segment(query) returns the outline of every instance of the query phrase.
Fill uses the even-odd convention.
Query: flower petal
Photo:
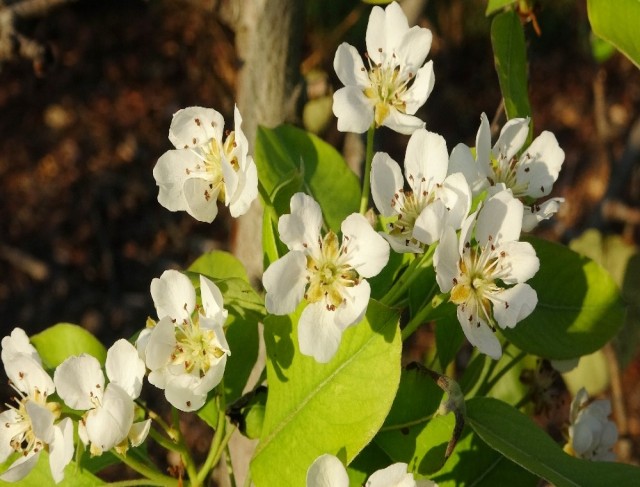
[[[422,67],[418,70],[412,83],[408,90],[404,93],[403,100],[405,103],[405,109],[407,114],[414,115],[420,107],[422,107],[428,98],[432,91],[435,83],[435,77],[433,69],[433,62],[429,61]]]
[[[406,463],[396,463],[377,471],[372,474],[366,482],[365,487],[415,487],[416,483],[412,473],[408,473],[407,469],[408,467]]]
[[[363,89],[370,85],[370,81],[361,57],[356,48],[347,43],[343,43],[338,46],[334,59],[333,66],[340,81],[346,86],[355,86]]]
[[[176,345],[175,326],[170,317],[165,317],[158,322],[154,328],[153,328],[145,349],[145,358],[146,366],[153,371],[160,369],[167,365],[174,350]]]
[[[450,291],[453,286],[453,280],[458,274],[458,262],[460,258],[458,251],[457,238],[455,230],[451,227],[446,227],[444,230],[434,254],[433,262],[436,273],[436,279],[440,288],[441,292],[445,293]]]
[[[416,220],[413,232],[413,237],[426,245],[430,245],[439,240],[446,225],[446,220],[448,215],[448,211],[443,200],[435,200],[424,208]]]
[[[43,394],[50,395],[54,393],[55,389],[54,383],[48,373],[42,367],[39,361],[34,360],[30,355],[17,354],[12,356],[10,361],[4,362],[5,370],[7,376],[19,391],[32,395],[36,390]]]
[[[462,173],[472,190],[474,195],[478,194],[483,190],[486,180],[478,171],[478,167],[469,147],[462,143],[458,143],[453,149],[449,159],[448,172],[449,174]]]
[[[178,409],[186,412],[195,411],[201,408],[205,404],[207,393],[198,393],[195,390],[199,384],[199,379],[193,376],[186,374],[182,374],[177,376],[172,376],[171,380],[167,382],[165,390],[165,396],[169,403]]]
[[[153,175],[159,188],[158,200],[160,204],[170,211],[182,211],[187,209],[187,204],[183,190],[184,182],[196,171],[196,167],[202,162],[196,154],[189,150],[169,150],[162,155],[158,160],[153,170]]]
[[[208,318],[212,319],[216,324],[223,325],[226,321],[229,312],[223,307],[223,296],[216,284],[204,276],[200,276],[200,287],[202,303],[204,311],[204,315]]]
[[[181,322],[188,319],[195,308],[196,299],[195,294],[195,290],[188,277],[176,270],[168,270],[163,272],[161,278],[154,278],[151,283],[151,294],[153,299],[157,314],[160,319],[168,317],[177,321]]]
[[[545,130],[537,137],[520,157],[517,172],[517,178],[519,183],[528,183],[527,195],[536,198],[540,198],[549,194],[554,184],[557,179],[565,157],[565,153],[560,147],[554,134]]]
[[[135,347],[125,339],[119,339],[108,349],[105,367],[107,376],[111,382],[120,386],[132,399],[136,399],[140,394],[146,369],[145,364],[140,358]]]
[[[480,125],[476,137],[476,160],[478,164],[478,171],[486,177],[492,176],[492,170],[490,165],[491,145],[491,133],[489,121],[484,111],[481,115]]]
[[[205,374],[194,387],[194,393],[207,395],[209,391],[210,391],[220,383],[223,377],[225,371],[227,359],[227,352],[218,359],[217,363],[213,364]]]
[[[407,180],[414,191],[427,189],[425,190],[429,191],[437,184],[441,184],[444,180],[447,174],[448,164],[449,159],[445,139],[438,134],[422,129],[418,129],[411,136],[407,146],[405,160],[405,175]],[[424,178],[425,182],[421,183]]]
[[[132,447],[136,447],[142,444],[146,438],[149,432],[151,425],[151,419],[149,419],[139,422],[133,423],[128,434],[128,437]]]
[[[337,127],[339,131],[344,132],[365,133],[371,126],[374,120],[374,111],[372,105],[361,89],[351,86],[346,86],[336,91],[333,96],[333,102],[332,109],[334,114],[337,118]]]
[[[500,358],[502,354],[501,346],[499,341],[492,330],[484,321],[479,319],[475,305],[468,303],[467,309],[463,311],[462,306],[458,306],[457,311],[458,320],[466,337],[471,344],[478,348],[478,350],[496,360]]]
[[[408,71],[415,75],[419,68],[423,65],[431,47],[432,39],[432,34],[429,29],[417,26],[413,26],[405,32],[395,52],[400,64]]]
[[[490,239],[494,245],[510,241],[514,241],[519,239],[522,224],[523,206],[521,202],[513,197],[509,189],[498,193],[485,201],[485,204],[479,212],[476,227],[476,238],[481,245],[485,245]]]
[[[44,405],[35,401],[27,401],[25,407],[27,413],[31,422],[31,426],[35,437],[41,440],[46,444],[51,444],[54,440],[54,428],[53,423],[55,418],[53,412]]]
[[[540,264],[534,248],[527,242],[514,241],[510,242],[506,242],[496,248],[496,253],[500,254],[505,253],[505,257],[502,258],[502,264],[506,271],[500,274],[500,279],[506,284],[522,283],[534,276],[539,269]]]
[[[190,178],[185,181],[183,187],[184,197],[187,205],[186,209],[187,213],[197,220],[202,222],[211,223],[216,217],[218,212],[217,205],[217,201],[219,193],[219,188],[213,187],[210,182],[204,179],[196,178]]]
[[[401,134],[410,135],[417,129],[424,128],[425,124],[422,120],[415,116],[401,113],[395,108],[391,107],[389,114],[384,120],[383,125]]]
[[[524,144],[528,135],[529,127],[529,118],[515,118],[508,121],[503,127],[496,143],[493,148],[493,156],[498,160],[502,159],[507,162],[518,153]]]
[[[185,108],[180,110],[173,115],[169,133],[169,139],[177,149],[200,146],[213,138],[221,142],[224,125],[224,119],[220,113],[212,109],[195,106]]]
[[[54,438],[53,442],[49,444],[49,459],[50,469],[55,482],[60,482],[64,476],[64,469],[70,462],[73,457],[74,452],[73,437],[73,424],[71,418],[63,418],[55,427]]]
[[[344,289],[343,294],[344,301],[335,311],[334,319],[336,326],[342,330],[358,323],[362,320],[366,312],[371,292],[369,283],[363,279],[358,285]]]
[[[33,450],[25,456],[20,456],[7,470],[0,475],[0,480],[8,482],[16,482],[24,478],[34,468],[38,461],[40,452],[35,453]]]
[[[371,193],[377,209],[384,216],[389,217],[398,214],[398,210],[395,206],[396,200],[396,194],[403,189],[404,181],[400,167],[387,153],[379,152],[373,156],[371,171]]]
[[[1,355],[2,362],[6,364],[12,360],[15,355],[26,355],[40,364],[41,364],[41,360],[39,354],[30,342],[29,338],[24,330],[20,328],[14,328],[9,336],[3,337],[1,343],[2,350]]]
[[[239,178],[236,190],[230,202],[229,207],[230,214],[235,218],[245,214],[248,210],[252,202],[257,198],[258,192],[258,181],[257,168],[253,159],[251,156],[246,156],[246,167],[243,173],[239,173]]]
[[[268,269],[264,272],[262,282],[266,291],[265,304],[268,312],[272,314],[281,315],[292,313],[303,298],[307,282],[306,259],[305,255],[301,252],[297,251],[291,251],[270,265]]]
[[[559,210],[561,204],[564,203],[565,199],[560,197],[552,198],[538,205],[538,203],[532,207],[524,207],[522,229],[522,231],[527,232],[532,231],[537,225],[541,221],[549,219]]]
[[[278,225],[278,229],[281,241],[286,244],[289,249],[305,252],[310,248],[317,247],[323,220],[321,209],[318,203],[312,197],[302,193],[297,193],[292,196],[290,203],[291,213],[283,215],[279,218]]]
[[[89,412],[85,420],[87,436],[92,445],[92,450],[107,451],[111,449],[120,443],[126,438],[133,423],[134,413],[134,402],[124,389],[114,383],[109,383],[103,397],[101,406]]]
[[[343,243],[342,247],[346,254],[348,263],[359,273],[359,275],[366,278],[375,276],[382,270],[387,263],[389,258],[389,246],[385,239],[380,236],[371,226],[367,219],[361,214],[354,213],[350,215],[342,222],[341,227],[343,238]]]
[[[491,295],[489,298],[493,304],[493,311],[494,317],[498,324],[502,328],[513,328],[519,322],[528,317],[535,308],[537,304],[538,300],[536,291],[529,284],[517,284],[514,286],[504,290],[498,294]]]
[[[87,354],[80,354],[82,355],[70,357],[57,367],[54,374],[54,380],[56,388],[58,394],[70,408],[78,410],[87,410],[94,407],[92,399],[96,398],[98,399],[102,398],[104,387],[104,376],[100,364],[96,358]]]
[[[308,469],[306,477],[306,487],[349,487],[349,479],[345,468],[337,457],[329,454],[324,454],[317,458]]]
[[[298,323],[298,339],[300,351],[303,355],[312,356],[317,362],[326,363],[330,361],[338,350],[342,335],[342,331],[337,325],[335,321],[335,311],[330,311],[326,307],[323,301],[311,303],[303,310]]]

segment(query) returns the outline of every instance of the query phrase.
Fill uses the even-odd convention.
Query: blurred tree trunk
[[[302,88],[299,71],[304,3],[298,0],[222,0],[220,14],[235,32],[237,53],[241,63],[237,91],[237,103],[243,119],[242,127],[249,141],[252,154],[258,125],[272,127],[295,119],[297,102]],[[255,200],[248,213],[233,222],[231,247],[234,253],[244,264],[252,282],[258,283],[262,273],[262,210],[260,202]],[[243,485],[257,441],[249,440],[236,433],[229,444],[234,473],[237,485]],[[264,365],[264,356],[262,353],[247,385],[252,388]]]

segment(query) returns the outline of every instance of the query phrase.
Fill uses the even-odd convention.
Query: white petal
[[[323,221],[321,209],[318,203],[311,197],[303,193],[297,193],[292,196],[290,203],[291,213],[283,215],[279,218],[278,225],[278,229],[281,241],[287,245],[290,250],[296,250],[304,252],[308,252],[309,248],[317,246]]]
[[[221,151],[221,155],[220,166],[224,183],[225,193],[224,205],[229,206],[231,201],[235,194],[240,183],[240,178],[242,177],[242,173],[236,171],[230,162],[231,158],[229,155]],[[212,196],[216,193],[208,190],[209,199],[205,198],[206,201],[211,201]],[[219,195],[215,195],[216,199]]]
[[[343,293],[344,302],[336,309],[334,319],[336,326],[342,330],[348,327],[358,323],[362,320],[366,312],[370,296],[370,285],[366,280],[362,280],[358,285],[345,289]]]
[[[220,113],[213,109],[194,106],[182,109],[174,114],[170,125],[169,140],[173,143],[176,148],[181,149],[185,147],[192,147],[199,146],[214,138],[221,142],[224,125],[224,119]]]
[[[159,321],[153,329],[147,343],[145,356],[146,366],[153,371],[162,368],[168,363],[176,345],[175,326],[170,317],[165,317]]]
[[[199,383],[198,379],[190,375],[182,374],[182,375],[173,377],[172,380],[168,381],[165,390],[165,396],[169,403],[178,409],[186,412],[195,411],[201,408],[204,404],[206,400],[207,394],[198,393],[194,392]]]
[[[522,229],[522,231],[527,232],[532,231],[537,225],[541,221],[549,219],[559,210],[561,204],[564,203],[564,198],[557,197],[559,198],[552,198],[538,205],[537,204],[532,207],[524,206]]]
[[[479,212],[476,227],[476,238],[481,245],[485,245],[491,238],[494,245],[510,241],[519,240],[522,223],[523,207],[521,202],[513,197],[510,191],[506,190],[500,192],[488,199],[483,207]]]
[[[89,412],[86,418],[86,430],[89,440],[93,447],[97,447],[102,451],[107,451],[120,443],[126,438],[133,423],[134,413],[134,404],[132,399],[124,390],[114,383],[110,383],[107,387],[104,394],[101,406]]]
[[[440,288],[441,292],[445,293],[450,291],[453,286],[453,280],[458,274],[458,262],[460,258],[458,251],[458,243],[456,233],[454,229],[450,227],[446,227],[435,250],[433,262],[436,273],[436,279]]]
[[[196,154],[189,150],[169,150],[162,155],[158,160],[153,170],[153,175],[159,188],[158,200],[161,205],[171,211],[182,211],[187,209],[187,203],[184,196],[183,187],[185,182],[195,170],[196,166],[201,164],[201,160]]]
[[[410,135],[417,129],[424,128],[425,124],[422,120],[415,116],[401,113],[401,112],[391,106],[389,114],[384,120],[383,125],[401,134]]]
[[[406,238],[399,236],[392,235],[382,232],[378,232],[389,244],[392,250],[397,253],[415,253],[419,254],[424,252],[423,251],[419,244],[415,244],[411,241],[407,242]]]
[[[575,452],[582,456],[590,450],[591,450],[594,442],[593,431],[587,422],[579,422],[574,425],[570,429],[572,441],[572,446]]]
[[[15,451],[11,445],[12,438],[19,432],[21,427],[18,423],[20,417],[14,409],[9,409],[0,413],[0,424],[5,426],[0,428],[0,463],[4,463],[9,456]]]
[[[472,188],[474,196],[483,190],[482,189],[483,182],[487,180],[479,174],[477,165],[469,147],[462,143],[460,143],[454,147],[449,158],[448,173],[450,174],[459,173],[463,174],[468,184]]]
[[[493,154],[496,159],[499,159],[500,155],[508,162],[513,156],[517,154],[524,144],[528,135],[529,127],[529,118],[516,118],[508,121],[503,127],[496,143],[493,148]]]
[[[223,306],[223,297],[218,287],[215,283],[203,276],[200,276],[200,287],[203,309],[204,307],[205,316],[212,319],[216,324],[223,325],[226,321],[228,314],[227,310]]]
[[[414,80],[409,88],[402,97],[405,104],[406,113],[413,116],[421,106],[422,107],[428,98],[432,91],[435,83],[435,77],[433,69],[433,62],[431,60],[418,70]]]
[[[405,69],[414,74],[423,65],[431,47],[432,39],[432,34],[429,29],[417,26],[414,26],[405,32],[396,51],[397,58],[399,59],[400,63]]]
[[[413,237],[423,243],[430,245],[439,240],[446,225],[446,221],[448,212],[444,202],[440,200],[436,200],[424,208],[416,220],[413,232]]]
[[[55,389],[54,383],[48,373],[42,367],[39,361],[34,360],[30,355],[17,354],[12,356],[10,361],[4,363],[7,376],[19,390],[30,395],[34,393],[36,390],[43,394],[50,395],[54,393]]]
[[[41,365],[41,360],[39,355],[35,348],[30,343],[29,338],[23,329],[19,328],[14,328],[9,336],[3,337],[1,343],[2,350],[1,355],[2,362],[6,364],[6,363],[10,362],[15,355],[26,355]]]
[[[354,213],[350,215],[342,222],[341,227],[343,238],[343,242],[342,247],[347,255],[347,261],[361,276],[366,278],[376,276],[384,267],[388,261],[390,251],[388,243],[373,229],[367,219],[361,214]]]
[[[253,159],[250,155],[246,157],[246,168],[240,177],[236,191],[229,205],[230,214],[235,218],[239,217],[247,212],[252,202],[257,198],[258,192],[258,181],[257,168]]]
[[[96,358],[87,354],[70,357],[57,367],[54,374],[54,380],[56,388],[58,394],[70,408],[78,410],[87,410],[93,408],[92,398],[101,398],[104,390],[104,376],[99,363]]]
[[[297,251],[292,251],[270,265],[263,275],[263,285],[266,291],[265,304],[268,312],[277,315],[285,315],[293,312],[303,298],[307,282],[306,259],[305,255],[301,252]]]
[[[73,457],[74,452],[73,437],[73,425],[70,418],[63,418],[55,427],[54,440],[49,445],[49,457],[50,469],[55,482],[60,482],[64,476],[64,469]]]
[[[163,272],[161,278],[154,278],[151,283],[151,293],[158,317],[161,319],[165,317],[169,317],[180,322],[189,318],[195,307],[195,290],[190,280],[186,275],[174,270],[168,270]]]
[[[527,242],[514,241],[510,242],[506,242],[496,248],[496,253],[501,254],[503,251],[506,255],[502,259],[502,265],[508,270],[500,275],[500,279],[506,284],[512,284],[524,282],[534,276],[539,269],[539,260],[533,247]]]
[[[54,428],[53,424],[54,420],[54,416],[53,412],[43,405],[35,401],[27,401],[25,408],[31,422],[34,435],[45,443],[48,444],[54,442]]]
[[[477,347],[479,351],[487,355],[496,360],[500,358],[502,354],[501,345],[495,334],[487,324],[478,318],[477,311],[474,306],[468,306],[464,312],[462,306],[458,306],[457,312],[457,316],[463,331],[466,337],[471,344]],[[471,315],[475,319],[468,320]]]
[[[340,343],[342,335],[342,331],[335,322],[335,311],[331,311],[327,310],[325,303],[321,301],[314,303],[310,303],[303,311],[300,317],[298,325],[298,339],[300,351],[303,355],[312,356],[317,362],[326,363],[330,361],[336,353]]]
[[[471,204],[471,191],[466,179],[461,173],[449,174],[445,180],[441,189],[437,189],[437,197],[443,200],[448,210],[448,214],[446,224],[458,229],[461,227],[463,221],[467,216],[470,210]]]
[[[125,339],[119,339],[108,350],[105,366],[107,375],[111,382],[120,386],[132,399],[136,399],[140,394],[145,373],[145,363],[141,360],[135,347]]]
[[[491,141],[491,134],[489,121],[485,113],[482,113],[480,125],[476,137],[476,159],[478,162],[478,166],[482,168],[484,176],[491,176],[492,172],[490,165]]]
[[[231,355],[230,349],[224,333],[223,326],[222,328],[223,323],[218,323],[212,319],[204,316],[200,315],[200,325],[202,329],[208,329],[214,331],[214,337],[213,341],[216,347],[220,348],[227,355]]]
[[[384,30],[376,35],[384,41],[383,49],[388,53],[395,51],[399,48],[409,29],[408,21],[404,12],[398,3],[392,2],[385,8],[384,15]],[[375,32],[370,32],[367,28],[367,48],[370,55],[369,46],[370,46],[369,37],[371,35],[376,36]]]
[[[444,180],[447,174],[448,162],[448,155],[446,143],[443,137],[438,134],[430,132],[424,129],[418,129],[411,136],[407,146],[405,160],[405,176],[413,190],[425,189],[430,190],[437,184],[441,184]],[[427,181],[424,183],[420,183],[423,178]]]
[[[494,317],[498,324],[502,328],[513,328],[519,322],[528,317],[535,308],[537,304],[538,300],[536,291],[527,284],[518,284],[511,288],[506,289],[497,295],[493,295],[489,297],[493,303],[493,309]]]
[[[549,194],[554,184],[557,179],[565,156],[564,151],[560,148],[556,138],[552,132],[544,131],[536,138],[525,152],[520,156],[517,174],[518,183],[528,183],[528,187],[527,194],[534,198],[540,198]]]
[[[371,171],[371,193],[377,209],[383,216],[390,217],[399,213],[392,203],[396,201],[395,195],[404,188],[404,180],[399,165],[387,153],[379,152],[373,156]]]
[[[346,86],[356,86],[363,89],[370,85],[367,71],[364,66],[362,59],[356,48],[346,43],[341,43],[336,52],[334,59],[333,66],[340,81]]]
[[[139,422],[133,423],[128,434],[128,437],[132,447],[136,447],[143,443],[148,435],[151,425],[151,419],[149,419]]]
[[[337,127],[339,131],[344,132],[365,133],[371,126],[374,120],[374,111],[372,105],[361,89],[351,86],[347,86],[339,89],[334,93],[332,109],[334,114],[337,118]]]
[[[308,469],[306,477],[306,487],[349,487],[349,479],[345,468],[337,457],[328,454],[324,454],[317,458]]]
[[[8,482],[16,482],[24,478],[36,465],[39,457],[40,452],[36,453],[32,451],[25,456],[21,456],[4,472],[0,476],[0,480]]]
[[[415,487],[415,482],[413,474],[407,472],[407,464],[403,463],[395,463],[383,469],[374,472],[369,478],[364,487]]]
[[[216,217],[218,212],[217,205],[217,200],[219,193],[219,189],[210,187],[209,181],[198,178],[186,179],[183,186],[184,196],[187,205],[186,210],[192,217],[201,222],[211,223]]]
[[[223,354],[220,358],[217,363],[213,364],[206,373],[204,377],[202,377],[194,388],[194,393],[199,394],[207,395],[209,391],[210,391],[220,383],[223,377],[227,360],[227,354]]]
[[[380,7],[374,6],[371,11],[368,22],[366,33],[366,45],[369,58],[376,64],[382,63],[384,59],[382,52],[386,47],[385,28],[386,12]]]

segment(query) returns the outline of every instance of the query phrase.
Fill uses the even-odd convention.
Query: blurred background
[[[47,8],[14,19],[12,36],[7,23],[0,20],[0,326],[4,335],[17,325],[32,334],[60,321],[83,325],[108,346],[117,338],[131,336],[155,313],[149,292],[150,280],[169,268],[185,268],[205,250],[230,249],[234,228],[224,209],[212,225],[198,223],[185,213],[171,213],[159,205],[152,170],[158,157],[171,147],[167,137],[172,114],[182,107],[197,105],[218,109],[230,123],[244,60],[237,54],[235,30],[228,21],[228,2],[213,0],[83,0],[72,2],[57,0],[43,3]],[[544,237],[566,243],[583,236],[577,247],[609,267],[632,306],[624,337],[599,363],[608,370],[601,389],[610,391],[624,422],[623,436],[630,440],[625,460],[636,461],[640,424],[640,357],[637,353],[640,292],[637,245],[640,216],[640,71],[629,60],[592,39],[584,0],[539,1],[534,12],[539,35],[530,16],[525,26],[529,61],[529,90],[536,136],[541,130],[553,131],[567,156],[553,195],[567,198],[556,219],[536,231]],[[499,85],[494,67],[484,0],[425,0],[414,2],[413,21],[433,31],[432,58],[436,77],[434,92],[418,115],[426,121],[428,129],[443,134],[451,149],[458,141],[473,145],[481,111],[502,126]],[[300,82],[292,93],[290,121],[314,131],[358,160],[358,141],[337,132],[331,110],[331,92],[340,87],[332,67],[335,48],[345,40],[364,52],[364,35],[370,7],[355,0],[309,0],[304,3],[304,26],[300,49]],[[383,131],[377,143],[399,161],[403,160],[407,137]],[[19,3],[8,1],[0,5],[0,19]],[[38,48],[35,62],[27,47]],[[598,231],[581,236],[589,227]]]

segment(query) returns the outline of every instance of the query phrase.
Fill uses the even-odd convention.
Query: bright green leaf
[[[499,13],[493,19],[491,27],[491,39],[494,55],[494,61],[505,106],[505,110],[508,118],[525,117],[531,117],[531,109],[528,94],[525,38],[523,28],[517,13],[513,11]],[[530,124],[530,135],[532,132],[532,124]]]
[[[588,15],[594,33],[612,44],[633,62],[636,66],[640,68],[640,37],[637,32],[640,25],[640,0],[587,0]]]
[[[268,316],[265,320],[265,342],[267,349],[267,376],[269,387],[262,437],[251,465],[252,478],[257,486],[303,486],[307,469],[319,455],[330,452],[348,463],[368,444],[382,424],[390,408],[399,383],[400,373],[401,342],[396,311],[371,301],[365,319],[344,332],[338,352],[328,364],[317,363],[313,358],[299,354],[295,324],[304,305],[291,317]]]
[[[202,255],[189,266],[188,270],[205,276],[212,279],[222,279],[235,277],[243,280],[249,282],[246,270],[243,265],[235,256],[228,252],[220,251],[212,251]]]
[[[499,10],[500,10],[507,6],[512,5],[518,2],[518,0],[488,0],[486,9],[485,14],[488,16]]]
[[[36,466],[31,470],[27,476],[18,482],[11,483],[0,480],[0,486],[7,487],[42,487],[46,486],[67,487],[94,487],[106,483],[85,469],[80,469],[73,461],[64,468],[64,479],[56,485],[51,474],[47,450],[43,451],[38,459]],[[4,471],[12,462],[8,462],[0,466],[0,471]]]
[[[30,338],[32,343],[37,350],[41,357],[45,368],[49,369],[53,369],[59,365],[70,356],[78,355],[85,353],[93,356],[98,359],[102,365],[106,359],[106,349],[95,336],[80,326],[68,323],[60,323],[46,329]]]
[[[620,487],[632,487],[640,484],[640,469],[629,465],[607,462],[594,462],[575,458],[570,456],[527,416],[503,402],[492,398],[473,398],[467,402],[467,421],[472,428],[485,442],[511,460],[558,487],[599,487],[605,485]]]
[[[527,282],[537,291],[538,303],[534,311],[529,317],[517,324],[515,328],[501,330],[507,339],[526,352],[550,359],[570,359],[591,353],[600,348],[612,338],[622,326],[625,310],[617,287],[608,273],[592,260],[583,257],[562,245],[535,238],[526,239],[533,245],[540,260],[540,268],[536,275]]]
[[[291,194],[297,191],[302,191],[314,197],[322,207],[324,219],[332,230],[338,232],[342,221],[350,214],[358,211],[360,195],[359,182],[355,175],[348,167],[338,151],[318,137],[295,127],[283,125],[273,129],[262,127],[258,128],[254,155],[260,179],[267,193],[272,196],[284,180],[290,182],[285,190],[278,191],[289,196],[283,201],[273,201],[274,206],[279,215],[289,212],[289,199]]]

